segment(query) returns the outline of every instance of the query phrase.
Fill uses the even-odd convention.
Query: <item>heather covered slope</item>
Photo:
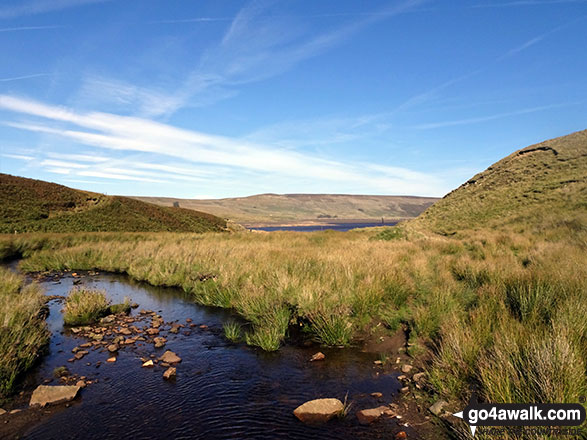
[[[428,209],[414,221],[414,225],[424,227],[440,233],[450,233],[463,229],[509,225],[523,228],[526,224],[534,227],[547,225],[553,222],[568,222],[571,227],[575,224],[584,224],[587,216],[587,129],[527,147],[513,153],[475,176]]]
[[[57,184],[3,174],[0,174],[0,232],[5,233],[38,231],[43,232],[119,231],[150,231],[203,232],[225,230],[226,222],[212,215],[182,208],[166,208],[124,197],[115,197],[73,189]]]
[[[430,197],[361,195],[329,194],[261,194],[247,197],[216,199],[183,199],[148,197],[135,197],[136,199],[162,206],[171,206],[176,202],[182,207],[192,209],[201,210],[245,224],[279,222],[299,222],[315,220],[330,221],[359,220],[369,221],[384,219],[405,219],[415,217],[439,199]]]

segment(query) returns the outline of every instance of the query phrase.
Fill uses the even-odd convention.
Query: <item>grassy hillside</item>
[[[180,208],[166,208],[124,197],[114,197],[73,189],[57,184],[3,174],[0,174],[0,233],[33,232],[126,231],[161,231],[194,232],[219,231],[225,229],[226,222],[210,214]]]
[[[237,222],[248,224],[255,223],[296,222],[313,220],[336,221],[352,219],[357,220],[378,220],[382,218],[391,219],[414,218],[439,199],[435,198],[402,196],[341,195],[321,194],[263,194],[247,197],[206,200],[145,197],[136,197],[136,199],[164,206],[172,206],[175,201],[182,207],[190,209],[202,210],[224,218],[229,218]]]
[[[527,147],[517,151],[496,163],[483,172],[478,174],[450,193],[420,216],[414,223],[437,232],[451,233],[459,229],[497,226],[505,224],[515,225],[519,227],[545,225],[552,221],[577,222],[577,216],[585,216],[587,212],[587,129]]]

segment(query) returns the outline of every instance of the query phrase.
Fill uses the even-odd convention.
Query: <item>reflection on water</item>
[[[69,408],[30,430],[24,438],[31,439],[160,439],[224,439],[251,438],[266,439],[285,438],[306,439],[319,437],[324,439],[391,438],[398,429],[395,420],[383,420],[369,427],[359,426],[354,416],[333,420],[322,426],[305,426],[293,416],[292,411],[306,400],[323,397],[335,397],[343,400],[346,393],[354,404],[353,411],[383,404],[368,394],[376,391],[384,393],[384,403],[390,402],[400,385],[394,376],[378,375],[373,367],[374,355],[351,349],[321,349],[327,356],[326,361],[310,363],[308,359],[318,349],[286,346],[276,353],[265,353],[256,349],[228,343],[222,336],[222,323],[230,316],[226,311],[196,306],[184,292],[174,289],[158,288],[130,281],[120,275],[100,275],[82,278],[85,286],[106,290],[113,302],[120,302],[126,295],[140,305],[139,309],[150,309],[161,314],[165,321],[185,322],[190,317],[194,323],[209,325],[208,329],[193,328],[189,336],[169,334],[166,347],[155,350],[151,344],[120,351],[116,364],[104,363],[109,354],[96,350],[73,364],[67,362],[74,347],[86,341],[62,330],[61,304],[51,300],[48,322],[53,334],[49,354],[27,379],[36,385],[51,377],[54,368],[65,364],[74,374],[99,380],[82,391],[81,398]],[[158,357],[166,348],[175,352],[183,359],[177,368],[177,379],[169,383],[162,378],[163,368],[143,369],[139,357],[156,353]],[[43,282],[47,295],[66,295],[72,285],[72,277],[64,277],[59,284]]]
[[[272,231],[295,231],[306,232],[326,230],[346,231],[354,229],[361,228],[384,226],[391,226],[396,224],[398,222],[386,222],[383,224],[380,222],[375,223],[369,222],[371,223],[341,223],[325,225],[292,226],[283,226],[261,227],[252,227],[251,230],[259,230],[271,232]]]

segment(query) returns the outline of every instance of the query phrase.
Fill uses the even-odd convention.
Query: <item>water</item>
[[[375,223],[371,222],[369,223],[340,223],[324,225],[293,226],[283,226],[261,227],[253,227],[248,229],[267,231],[269,232],[274,231],[298,231],[307,232],[325,230],[346,231],[354,229],[361,228],[384,226],[391,226],[396,224],[398,222],[386,222],[383,226],[381,222]]]
[[[307,439],[312,438],[335,439],[388,439],[401,429],[393,419],[381,420],[367,428],[358,424],[354,415],[318,426],[304,425],[293,416],[292,411],[305,401],[323,397],[335,397],[343,400],[346,393],[353,402],[352,414],[359,409],[368,408],[391,402],[400,387],[395,375],[379,375],[373,365],[376,355],[353,349],[284,346],[277,353],[265,353],[257,349],[229,343],[222,337],[222,324],[231,317],[226,311],[196,306],[180,289],[158,288],[133,282],[122,276],[102,274],[82,279],[86,287],[105,289],[113,302],[120,302],[126,295],[141,306],[131,314],[137,314],[139,309],[148,309],[158,312],[166,322],[173,321],[184,323],[190,318],[197,324],[207,324],[209,329],[192,328],[189,336],[164,332],[169,341],[164,348],[154,349],[152,344],[120,350],[116,364],[104,363],[109,353],[94,349],[80,361],[68,363],[73,348],[87,341],[83,338],[74,336],[62,326],[61,304],[56,300],[51,301],[48,322],[52,335],[49,353],[27,379],[31,385],[52,377],[53,368],[66,365],[72,373],[100,381],[85,388],[72,406],[33,426],[23,438],[30,439],[164,439]],[[162,378],[163,368],[142,369],[140,357],[155,353],[160,356],[167,348],[175,352],[183,359],[177,367],[177,380],[168,382]],[[72,286],[72,276],[65,276],[59,284],[43,282],[47,295],[66,295]],[[326,354],[326,361],[309,363],[309,357],[319,349]],[[381,402],[368,394],[381,391],[385,397]],[[103,361],[98,369],[95,365],[96,361]],[[408,430],[409,438],[418,438]]]

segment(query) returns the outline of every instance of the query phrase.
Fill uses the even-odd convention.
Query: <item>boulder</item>
[[[325,359],[325,355],[321,352],[317,352],[312,356],[310,360],[311,362],[316,361],[320,361]]]
[[[446,401],[442,400],[438,400],[429,408],[430,412],[434,414],[436,416],[440,416],[440,415],[443,411],[444,405],[445,407],[448,403]]]
[[[172,367],[169,367],[163,374],[164,379],[170,380],[171,379],[176,377],[176,368]]]
[[[177,363],[181,362],[182,359],[173,352],[169,350],[167,350],[159,359],[160,361],[165,362],[169,364]]]
[[[377,420],[385,413],[390,409],[386,406],[381,406],[374,408],[361,410],[356,413],[357,418],[360,424],[367,425],[372,423]]]
[[[39,385],[34,391],[30,400],[30,406],[39,406],[43,407],[49,404],[56,404],[71,401],[76,397],[80,389],[80,386],[55,386]]]
[[[340,400],[333,398],[326,398],[322,399],[317,399],[306,402],[295,409],[293,413],[300,421],[306,423],[321,423],[327,421],[341,413],[344,409],[344,405]]]
[[[410,372],[413,368],[413,366],[408,364],[403,364],[401,368],[402,373],[406,374],[410,373]]]

